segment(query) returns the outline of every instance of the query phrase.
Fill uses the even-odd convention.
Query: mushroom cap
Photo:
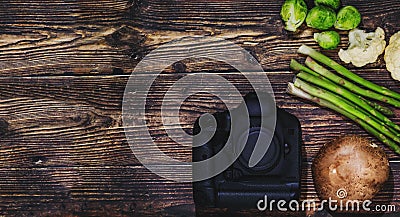
[[[321,199],[344,200],[342,201],[353,200],[357,200],[361,201],[370,200],[378,193],[383,185],[388,179],[390,170],[387,156],[383,150],[368,140],[359,136],[351,135],[338,138],[325,144],[320,150],[313,162],[312,169],[315,186],[318,193]]]

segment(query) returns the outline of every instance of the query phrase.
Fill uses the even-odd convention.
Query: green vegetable
[[[298,62],[294,59],[292,59],[290,63],[290,68],[296,71],[303,71],[313,75],[317,76],[320,75],[316,72],[315,72],[309,68],[305,66],[304,66]]]
[[[368,90],[364,90],[355,85],[348,81],[336,75],[323,67],[319,65],[313,60],[308,56],[306,60],[306,64],[309,68],[300,64],[296,60],[292,59],[290,63],[290,68],[296,71],[302,71],[318,77],[318,78],[328,82],[342,86],[353,92],[358,93],[356,90],[360,91],[367,95],[370,94],[375,97],[379,99],[380,95],[376,96],[376,93]],[[365,99],[360,96],[357,96],[363,100],[371,106],[384,114],[389,116],[393,116],[394,112],[390,109],[384,106],[378,104],[374,102],[369,101]],[[321,69],[314,67],[309,66],[310,61],[313,65],[315,65],[321,68]],[[385,95],[381,97],[386,97]]]
[[[366,112],[371,113],[368,115],[376,117],[380,121],[381,121],[387,126],[400,131],[400,127],[394,123],[389,119],[385,116],[356,95],[349,91],[333,83],[326,81],[315,76],[304,72],[297,73],[297,77],[312,84],[326,89],[332,92],[339,94],[343,98],[348,100],[354,104],[356,106],[363,108]]]
[[[400,100],[400,94],[396,92],[390,90],[384,87],[380,86],[358,76],[328,57],[317,51],[305,45],[302,45],[298,50],[299,53],[307,55],[320,62],[328,66],[333,69],[341,75],[365,87],[375,91],[380,94],[394,98],[398,100]]]
[[[367,100],[363,97],[367,97],[398,106],[400,105],[398,98],[400,94],[370,82],[352,73],[344,67],[318,52],[309,47],[302,45],[299,49],[299,53],[309,55],[305,62],[308,67],[304,66],[293,59],[290,64],[290,68],[300,71],[293,82],[288,84],[288,92],[293,95],[312,101],[318,104],[332,109],[351,119],[363,127],[366,131],[375,136],[381,141],[392,149],[398,154],[400,154],[400,127],[384,115],[393,115],[393,111],[388,108]],[[349,79],[349,81],[337,75],[315,62],[311,57],[334,69],[341,75]],[[352,80],[370,89],[363,89],[352,83]]]
[[[303,23],[306,17],[307,13],[307,6],[304,0],[286,0],[282,6],[280,14],[282,19],[285,23],[285,29],[289,31],[296,31],[299,26]]]
[[[339,8],[340,4],[340,0],[316,0],[314,1],[315,5],[319,6],[324,5],[322,6],[327,6],[331,8],[336,10],[337,9]]]
[[[307,57],[305,63],[313,72],[325,77],[337,84],[342,86],[362,96],[381,101],[392,105],[398,107],[400,107],[400,101],[397,100],[377,93],[373,91],[361,88],[347,80],[333,73],[324,67],[320,65],[310,57]],[[304,71],[304,69],[303,68],[299,69],[297,68],[303,67],[308,68],[304,66],[303,66],[299,63],[295,64],[294,62],[292,68],[292,62],[291,65],[292,69],[296,70],[300,70]]]
[[[380,105],[380,104],[366,100],[365,98],[359,97],[368,103],[370,105],[379,111],[388,116],[394,116],[395,114],[390,108],[383,106]]]
[[[374,118],[372,118],[368,115],[358,109],[353,105],[346,100],[339,96],[329,91],[324,90],[324,89],[313,86],[304,81],[300,79],[295,79],[294,84],[295,87],[299,88],[304,91],[311,95],[329,102],[351,114],[364,121],[373,127],[381,133],[387,136],[395,141],[395,142],[400,143],[400,138],[394,133],[386,127],[383,123],[379,122]]]
[[[312,8],[307,15],[306,20],[307,26],[317,29],[322,30],[326,30],[333,26],[336,20],[336,15],[333,9],[323,6],[317,6],[313,8]]]
[[[356,122],[357,123],[368,132],[376,137],[383,143],[387,145],[392,149],[398,154],[400,154],[400,147],[392,140],[388,138],[384,135],[378,130],[373,127],[366,122],[349,112],[341,108],[330,102],[311,95],[304,91],[299,88],[295,87],[293,83],[289,83],[288,86],[287,91],[288,93],[293,95],[313,102],[321,106],[329,108],[343,115]]]
[[[339,10],[339,11],[337,15],[337,19],[334,25],[335,28],[341,30],[350,30],[355,28],[360,24],[361,20],[361,15],[357,9],[355,7],[351,6],[346,6]]]
[[[333,31],[326,31],[324,32],[318,33],[314,33],[314,38],[322,48],[327,49],[333,49],[337,48],[337,47],[340,42],[340,36],[337,32]]]

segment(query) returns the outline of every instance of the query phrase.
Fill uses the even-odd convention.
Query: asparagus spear
[[[319,74],[340,85],[345,87],[350,90],[360,95],[387,103],[397,107],[400,107],[400,101],[397,100],[384,95],[379,94],[373,91],[361,88],[347,80],[336,75],[324,67],[320,65],[310,57],[307,57],[305,63],[310,69]]]
[[[366,102],[358,97],[358,96],[347,90],[337,85],[318,78],[318,77],[315,76],[304,72],[301,72],[296,75],[303,80],[331,91],[338,94],[364,109],[369,113],[385,123],[388,126],[400,131],[400,127],[394,123],[388,118],[371,106]],[[396,135],[400,136],[399,134]]]
[[[384,114],[388,116],[394,116],[394,112],[391,109],[384,106],[380,105],[377,103],[369,101],[364,98],[360,96],[358,97],[360,98],[376,109]]]
[[[369,133],[373,135],[378,138],[381,142],[389,146],[395,153],[400,154],[400,147],[394,142],[381,133],[361,119],[358,118],[354,115],[342,109],[327,101],[313,96],[296,87],[295,87],[293,83],[289,83],[288,86],[287,91],[288,93],[296,96],[313,102],[316,103],[321,106],[329,108],[345,116],[359,124],[359,125]]]
[[[298,88],[299,88],[313,96],[326,100],[340,108],[346,111],[363,120],[378,130],[385,135],[392,139],[396,142],[400,143],[400,138],[396,135],[390,130],[386,128],[383,124],[378,122],[373,118],[371,118],[363,112],[359,110],[353,106],[345,103],[347,100],[330,92],[314,86],[309,84],[305,82],[300,79],[296,78],[293,84]]]
[[[352,102],[352,101],[345,98],[342,98],[343,102],[351,106],[355,109],[361,112],[362,112],[370,118],[374,120],[374,121],[379,123],[383,120],[378,119],[377,117],[373,115],[371,116],[366,109],[364,109],[358,105]],[[400,136],[398,131],[391,127],[388,127],[388,131],[389,130],[394,134],[397,136]],[[316,85],[323,87],[326,87],[332,85],[335,87],[336,85],[333,83],[329,83],[331,84],[319,84],[321,85],[315,84]],[[364,103],[369,103],[373,104],[373,103],[362,99],[361,97],[354,95],[357,97],[359,97],[360,100],[366,102]],[[335,90],[337,89],[330,89],[337,93],[341,93],[342,92]],[[299,73],[300,76],[298,76],[299,78],[304,77],[302,74],[306,73],[304,72],[301,74]],[[309,79],[308,82],[310,82],[310,78],[307,79]],[[312,79],[315,80],[317,79]],[[381,108],[382,109],[385,107]],[[377,110],[379,111],[378,108]],[[327,87],[326,89],[328,89]]]
[[[290,68],[296,71],[302,71],[306,72],[315,76],[319,76],[319,74],[318,73],[303,65],[298,62],[294,59],[291,59],[290,66]]]
[[[290,68],[297,71],[304,71],[313,75],[317,76],[318,78],[334,84],[331,80],[327,79],[332,76],[329,75],[325,76],[328,73],[322,73],[322,71],[318,71],[318,73],[305,66],[304,66],[298,62],[296,60],[292,59],[290,64]],[[368,101],[363,98],[359,97],[363,100],[372,106],[377,110],[388,116],[392,116],[394,115],[393,111],[386,107],[379,105],[379,104]],[[337,84],[342,85],[342,81],[343,79],[338,76],[335,75],[328,70],[324,68],[326,70],[338,78],[334,80]],[[346,84],[353,85],[356,86],[350,82],[346,82]],[[368,90],[367,90],[369,92],[373,92]],[[315,61],[314,62],[317,64]],[[349,87],[348,85],[346,86]]]
[[[340,74],[353,81],[368,88],[377,92],[381,94],[389,96],[400,100],[400,94],[366,80],[353,73],[333,60],[319,52],[303,44],[298,50],[298,52],[307,55],[320,62],[330,67],[336,71]]]

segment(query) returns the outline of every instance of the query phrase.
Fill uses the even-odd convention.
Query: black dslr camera
[[[266,121],[273,114],[269,111],[263,111],[263,106],[258,97],[272,98],[268,93],[263,96],[258,96],[254,93],[249,93],[244,98],[244,102],[240,106],[229,113],[228,111],[212,114],[216,121],[216,130],[214,127],[215,134],[204,144],[198,139],[193,139],[193,162],[202,161],[207,159],[218,153],[224,146],[230,142],[235,148],[235,143],[239,141],[244,141],[245,145],[238,158],[226,169],[217,175],[202,181],[194,182],[193,184],[194,198],[196,206],[204,207],[255,208],[258,201],[266,197],[270,200],[298,200],[300,191],[301,147],[301,130],[299,121],[295,116],[279,108],[273,109],[276,114],[276,122],[275,131],[262,127],[260,120],[262,115],[266,116]],[[256,142],[259,137],[262,142],[262,138],[267,136],[273,137],[271,142],[265,153],[256,165],[249,166],[249,161],[252,155],[255,150]],[[239,124],[231,125],[231,115],[242,106],[246,106],[249,115],[250,127]],[[196,135],[207,128],[204,124],[200,127],[199,118],[194,125],[193,134]],[[209,163],[209,170],[213,170],[213,165]],[[194,168],[193,173],[199,172]],[[244,114],[234,114],[239,116]],[[227,140],[231,135],[231,140]]]

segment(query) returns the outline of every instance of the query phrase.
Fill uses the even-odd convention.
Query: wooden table
[[[284,90],[295,74],[288,67],[291,57],[303,61],[304,57],[295,53],[301,43],[318,48],[312,37],[315,31],[303,26],[297,34],[285,32],[279,14],[282,1],[248,0],[243,1],[221,0],[202,0],[196,1],[174,0],[35,0],[29,1],[13,0],[2,0],[0,8],[0,215],[36,216],[191,216],[195,213],[191,184],[176,183],[159,177],[143,167],[133,154],[126,141],[121,116],[122,98],[129,76],[139,61],[151,51],[168,42],[188,36],[217,36],[233,42],[250,52],[261,64],[267,74],[275,92],[277,105],[298,116],[302,125],[304,145],[302,180],[302,199],[317,198],[311,175],[310,166],[313,158],[324,143],[338,136],[351,133],[373,138],[349,120],[333,112],[288,95]],[[160,111],[163,95],[170,85],[189,73],[204,72],[213,72],[221,75],[230,81],[244,94],[251,90],[245,79],[229,65],[205,59],[186,59],[170,66],[158,77],[147,100],[148,128],[154,139],[165,152],[176,159],[190,161],[191,152],[168,139],[160,118]],[[362,29],[373,30],[379,26],[385,29],[387,39],[400,29],[400,1],[352,0],[342,2],[356,6],[362,14]],[[189,133],[196,118],[206,112],[222,111],[225,107],[219,99],[206,94],[198,94],[187,100],[181,107],[181,126]],[[389,182],[376,198],[376,202],[394,204],[400,210],[400,157],[378,142],[390,157],[392,171]],[[378,62],[354,71],[363,77],[400,92],[399,82],[391,79],[381,56]],[[230,215],[254,216],[271,214],[254,210],[244,211],[210,210],[196,211],[208,215],[218,216],[224,211]],[[347,33],[343,31],[340,47],[347,47]],[[337,61],[337,50],[323,52]],[[396,110],[397,116],[393,120],[400,124],[400,110]],[[299,216],[307,213],[280,214]],[[210,84],[210,90],[218,87]],[[175,52],[172,46],[168,52]]]

